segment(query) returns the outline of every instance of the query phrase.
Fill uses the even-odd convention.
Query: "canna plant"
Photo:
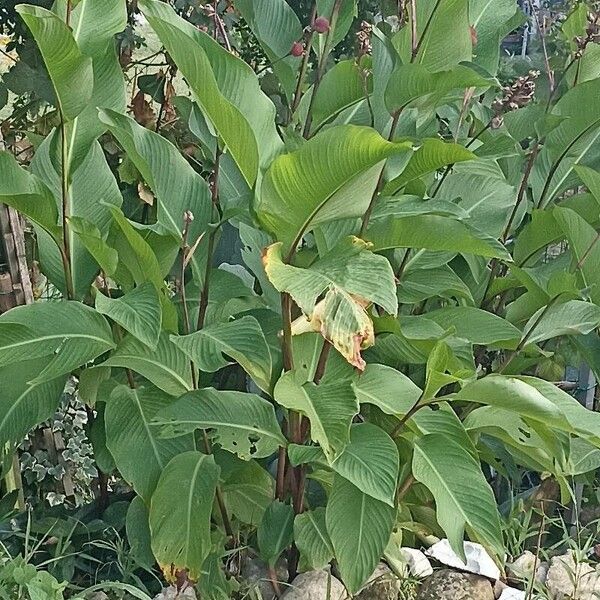
[[[18,209],[33,224],[41,270],[62,298],[16,308],[0,316],[0,441],[12,447],[55,410],[67,380],[74,377],[93,418],[88,427],[100,471],[126,481],[136,493],[128,512],[129,543],[143,565],[157,561],[168,580],[197,582],[206,597],[227,597],[226,558],[232,549],[251,545],[271,568],[285,555],[290,573],[333,565],[351,594],[358,592],[382,558],[397,566],[400,544],[415,544],[430,534],[445,536],[460,555],[464,537],[482,543],[501,565],[505,552],[496,500],[485,474],[506,472],[515,464],[557,479],[566,500],[572,478],[599,467],[600,418],[556,385],[567,365],[583,359],[600,376],[600,124],[599,13],[580,1],[556,33],[560,49],[541,68],[503,86],[497,78],[502,38],[525,19],[514,0],[417,0],[401,13],[396,31],[386,22],[358,27],[356,56],[341,58],[333,52],[354,25],[355,0],[316,0],[313,23],[302,24],[285,0],[236,0],[232,3],[264,52],[270,84],[228,49],[223,22],[216,12],[214,36],[193,26],[163,1],[139,0],[139,7],[186,86],[176,103],[179,121],[195,137],[194,161],[168,138],[139,124],[127,112],[125,83],[112,39],[127,23],[125,0],[56,0],[52,11],[23,3],[17,10],[37,42],[53,86],[58,126],[40,143],[27,169],[8,152],[0,153],[0,200]],[[140,219],[122,195],[130,175],[151,190],[154,200],[149,219]],[[123,151],[118,169],[107,161],[101,142],[110,136]]]

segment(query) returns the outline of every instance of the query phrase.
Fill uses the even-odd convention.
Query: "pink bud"
[[[324,17],[317,17],[314,21],[312,25],[313,30],[320,34],[328,32],[330,28],[329,20]]]
[[[304,45],[302,42],[296,41],[292,46],[291,51],[290,49],[290,54],[295,57],[299,57],[303,55],[304,53]]]

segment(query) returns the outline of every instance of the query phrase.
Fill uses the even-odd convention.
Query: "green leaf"
[[[572,167],[578,165],[586,165],[589,158],[596,159],[600,129],[600,107],[588,99],[596,97],[600,94],[600,78],[578,84],[569,90],[561,97],[552,110],[552,114],[562,118],[562,122],[546,136],[543,146],[534,164],[530,178],[535,205],[543,208],[563,190],[578,185],[578,178]]]
[[[473,307],[450,307],[427,312],[427,318],[437,323],[446,330],[452,327],[456,330],[455,335],[474,344],[483,345],[494,345],[511,349],[515,349],[521,337],[521,331],[504,319],[492,313]]]
[[[313,131],[346,108],[366,98],[372,91],[372,82],[369,74],[370,66],[363,59],[362,64],[357,64],[356,60],[350,59],[339,62],[326,72],[316,92],[312,108],[312,119]]]
[[[154,350],[149,349],[145,344],[132,335],[126,336],[109,358],[102,365],[108,367],[120,367],[132,370],[146,378],[156,386],[171,395],[178,396],[192,389],[192,381],[190,364],[184,353],[179,350],[169,339],[168,334],[161,333],[158,344]]]
[[[52,357],[50,361],[31,382],[38,383],[50,380],[67,373],[92,360],[115,347],[110,328],[107,321],[94,310],[77,302],[62,301],[38,303],[14,308],[0,316],[0,365],[5,365],[25,360],[42,357]]]
[[[384,430],[370,423],[362,423],[351,426],[350,441],[343,453],[333,462],[332,466],[335,471],[354,485],[362,492],[373,498],[394,507],[394,499],[396,491],[399,465],[398,451],[394,442]]]
[[[300,563],[299,567],[301,571],[318,570],[325,568],[334,556],[334,551],[331,540],[326,528],[326,510],[322,506],[315,509],[307,511],[297,515],[294,520],[294,537],[295,543],[300,553]]]
[[[402,64],[397,67],[390,77],[385,93],[385,101],[389,112],[393,114],[403,109],[409,104],[418,100],[420,105],[432,108],[444,103],[445,99],[452,93],[451,99],[462,97],[464,89],[473,87],[480,88],[486,88],[490,86],[490,81],[484,78],[471,68],[464,66],[456,66],[450,70],[435,72],[425,66],[417,64]]]
[[[224,500],[228,511],[243,523],[257,527],[261,522],[266,509],[271,503],[274,496],[275,484],[273,477],[255,460],[243,461],[231,454],[222,452],[216,460],[221,467],[223,483],[222,488]]]
[[[460,144],[445,142],[437,138],[427,138],[422,141],[421,146],[417,149],[407,166],[399,176],[386,184],[383,190],[383,194],[394,194],[408,183],[423,176],[436,171],[445,166],[474,159],[476,156],[470,151]]]
[[[78,240],[86,249],[106,275],[111,276],[116,272],[118,265],[119,259],[117,251],[112,248],[108,245],[99,229],[93,224],[80,217],[69,217],[68,222],[70,231],[75,234]]]
[[[191,211],[194,217],[188,228],[188,242],[191,247],[200,236],[207,231],[212,215],[211,194],[208,185],[202,177],[194,171],[175,146],[162,136],[139,125],[132,119],[113,111],[100,111],[100,118],[115,136],[154,193],[157,204],[157,219],[159,227],[181,241],[184,224],[184,212]]]
[[[149,512],[144,502],[140,496],[135,496],[131,502],[127,511],[126,520],[126,533],[131,555],[137,564],[147,569],[153,569],[155,562],[151,547],[151,538],[149,526]]]
[[[220,469],[215,463],[213,457],[193,450],[176,456],[168,463],[161,475],[151,500],[149,519],[152,538],[152,550],[165,575],[172,581],[177,571],[187,570],[189,579],[197,582],[202,572],[202,566],[211,549],[211,513]]]
[[[326,525],[334,550],[341,577],[349,592],[355,594],[372,574],[383,553],[391,534],[395,516],[395,509],[388,505],[365,494],[343,477],[336,475],[326,509]]]
[[[49,233],[56,239],[60,239],[62,234],[58,224],[59,217],[56,203],[50,191],[38,178],[21,167],[11,153],[3,151],[0,154],[0,171],[2,175],[0,182],[0,201],[13,207]]]
[[[259,165],[257,138],[248,120],[228,95],[220,89],[223,84],[216,75],[211,64],[215,60],[221,60],[238,84],[249,76],[250,68],[223,48],[215,49],[216,42],[180,17],[168,5],[150,0],[143,0],[140,4],[145,16],[194,92],[195,98],[205,115],[210,121],[228,149],[249,185],[253,185],[257,176]]]
[[[422,394],[421,389],[409,378],[402,373],[388,366],[376,364],[369,364],[362,375],[352,384],[355,393],[360,404],[372,404],[381,409],[384,413],[400,417],[406,414],[413,406]]]
[[[223,448],[245,460],[268,457],[280,447],[286,445],[286,441],[281,432],[271,403],[254,394],[232,391],[219,391],[210,387],[190,392],[178,398],[176,402],[158,414],[153,423],[157,426],[162,426],[164,436],[174,436],[183,435],[196,429],[210,429],[215,442]]]
[[[65,375],[41,382],[33,382],[37,375],[45,369],[51,359],[45,358],[24,358],[18,362],[0,367],[0,379],[2,383],[2,393],[0,397],[0,443],[20,444],[32,428],[53,416],[61,399],[62,393],[67,379]]]
[[[511,0],[469,0],[469,18],[477,37],[477,42],[474,46],[475,62],[491,73],[496,73],[499,64],[501,41],[514,29],[512,22],[518,10],[517,1]]]
[[[458,400],[465,400],[497,407],[505,410],[514,412],[527,418],[561,428],[565,426],[565,416],[557,406],[532,386],[516,378],[499,375],[490,375],[482,378],[465,386],[454,396]]]
[[[580,216],[571,209],[560,207],[556,207],[551,213],[568,240],[571,250],[577,262],[577,274],[581,279],[585,287],[589,289],[590,298],[596,303],[600,303],[600,234]]]
[[[95,299],[95,307],[98,312],[110,318],[153,350],[158,344],[160,334],[162,315],[159,297],[154,285],[148,282],[127,293],[123,296],[115,299],[109,298],[98,292]]]
[[[310,382],[303,385],[298,381],[295,373],[291,371],[284,374],[278,381],[275,387],[274,396],[279,405],[292,410],[297,411],[306,416],[310,422],[310,435],[312,440],[320,445],[329,461],[334,462],[347,446],[350,438],[350,426],[354,417],[359,411],[359,406],[349,381],[338,381],[316,385]]]
[[[43,8],[30,5],[23,4],[18,6],[17,10],[31,31],[38,45],[54,87],[58,103],[58,107],[66,120],[71,120],[81,113],[89,101],[92,94],[93,79],[92,60],[88,57],[83,55],[74,38],[71,29],[56,14]]]
[[[575,166],[574,169],[577,174],[583,182],[597,202],[600,204],[600,172],[599,172],[588,167],[580,166]]]
[[[239,319],[225,323],[215,323],[186,336],[171,336],[171,342],[192,359],[201,371],[210,372],[215,372],[231,363],[224,356],[230,357],[240,365],[263,391],[270,393],[273,367],[271,352],[259,323],[253,316],[245,316]]]
[[[428,68],[435,72],[453,67],[462,61],[471,61],[472,47],[469,25],[469,0],[422,0],[416,3],[416,13],[417,35],[420,42],[420,48],[415,58],[415,62]],[[410,26],[400,29],[398,44],[402,58],[407,64],[410,60],[411,38]],[[452,35],[447,34],[451,31]]]
[[[473,540],[481,543],[500,560],[504,556],[504,551],[499,517],[494,496],[481,470],[479,462],[465,449],[452,439],[440,434],[435,433],[416,439],[412,466],[414,478],[430,489],[436,501],[437,520],[447,535],[453,550],[464,559],[463,537],[465,529]]]
[[[145,501],[149,502],[160,476],[170,459],[183,452],[193,449],[193,440],[191,436],[163,439],[159,437],[157,429],[150,424],[152,420],[158,412],[172,404],[175,400],[157,388],[143,387],[132,389],[122,384],[113,389],[104,414],[107,446],[114,458],[117,467],[124,480],[131,484],[133,488]]]
[[[282,241],[285,254],[295,248],[304,234],[319,224],[347,217],[359,217],[365,212],[376,187],[384,160],[393,155],[412,152],[408,143],[389,143],[371,128],[344,125],[330,128],[313,137],[297,151],[280,156],[272,163],[263,180],[260,197],[256,200],[255,209],[261,223],[278,241]]]
[[[294,510],[291,505],[282,503],[278,500],[274,500],[265,511],[263,518],[257,530],[257,541],[261,557],[269,566],[273,567],[281,554],[293,541]]]
[[[444,298],[461,298],[466,300],[468,305],[474,303],[470,290],[460,277],[448,265],[433,269],[405,269],[398,287],[398,299],[400,303],[415,304],[436,296]]]
[[[374,251],[396,248],[423,248],[429,250],[458,252],[502,259],[511,260],[510,254],[497,239],[462,222],[448,217],[433,215],[422,215],[418,216],[398,218],[393,217],[374,218],[366,232],[364,238],[368,241],[372,242]]]
[[[577,300],[573,300],[562,304],[555,304],[549,308],[545,307],[540,308],[530,319],[524,328],[522,339],[532,344],[556,337],[567,335],[582,335],[590,333],[600,325],[600,307],[594,304]]]
[[[265,53],[288,98],[294,94],[300,61],[299,57],[289,56],[293,44],[302,38],[302,26],[294,11],[285,0],[238,0],[236,7],[256,37]]]

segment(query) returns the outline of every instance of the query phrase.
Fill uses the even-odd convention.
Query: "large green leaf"
[[[388,366],[376,364],[369,364],[362,375],[352,384],[359,403],[375,405],[388,415],[403,416],[410,410],[422,394],[421,389],[409,378],[402,373]]]
[[[467,384],[461,391],[456,394],[455,398],[497,407],[507,411],[512,411],[521,416],[553,426],[562,428],[566,426],[565,416],[557,406],[532,386],[516,378],[499,375],[490,375],[482,378],[472,383]]]
[[[475,62],[491,73],[497,72],[500,53],[500,41],[513,29],[512,20],[516,15],[518,8],[516,0],[469,0],[469,17],[471,25],[475,32],[477,41],[474,45]]]
[[[211,551],[211,513],[220,471],[212,456],[190,451],[176,456],[169,462],[162,473],[151,500],[149,517],[153,552],[165,575],[174,582],[176,572],[187,570],[189,579],[196,582],[201,575],[203,562]]]
[[[140,496],[135,496],[129,505],[126,517],[126,533],[131,555],[136,563],[150,570],[154,567],[155,561],[151,546],[151,536],[149,526],[149,513],[146,505]]]
[[[125,0],[108,0],[102,3],[86,1],[75,4],[71,14],[70,23],[74,37],[83,54],[91,57],[94,78],[92,94],[89,103],[73,122],[67,124],[68,146],[68,162],[71,169],[76,168],[87,152],[90,144],[106,130],[98,115],[98,107],[112,109],[125,113],[127,98],[124,75],[116,51],[114,36],[124,30],[127,24],[127,9]]]
[[[40,7],[24,4],[17,7],[19,13],[31,31],[38,45],[52,81],[59,107],[63,116],[67,120],[71,120],[81,113],[91,98],[93,85],[93,72],[91,59],[83,55],[74,38],[71,29],[55,13]]]
[[[222,488],[224,500],[228,511],[243,523],[250,525],[257,526],[261,523],[264,513],[273,500],[275,488],[275,481],[268,471],[255,460],[243,461],[225,451],[218,454],[217,462],[222,468]]]
[[[274,500],[265,511],[263,518],[257,530],[257,540],[261,558],[273,568],[282,552],[293,542],[294,508],[289,504],[285,504],[278,500]]]
[[[300,553],[300,569],[303,571],[324,569],[334,556],[334,552],[331,540],[326,528],[326,511],[324,507],[318,507],[318,508],[296,515],[294,522],[294,541]]]
[[[402,64],[396,68],[390,77],[385,92],[385,101],[389,112],[393,114],[403,109],[410,104],[417,101],[422,106],[433,108],[443,103],[446,98],[453,99],[461,96],[464,89],[473,87],[480,88],[486,88],[490,86],[490,82],[471,68],[464,66],[457,66],[449,70],[438,72],[434,72],[425,66],[417,64]]]
[[[346,447],[350,438],[350,426],[354,417],[359,411],[359,406],[349,381],[338,381],[316,385],[310,382],[303,385],[298,381],[295,373],[291,371],[284,374],[278,381],[275,387],[274,395],[278,404],[291,410],[297,411],[306,416],[310,422],[310,435],[312,440],[320,445],[329,461],[335,461]]]
[[[212,206],[210,190],[206,181],[195,172],[173,144],[163,137],[139,125],[132,119],[114,111],[100,111],[100,118],[115,136],[154,193],[157,204],[157,217],[158,225],[177,239],[181,239],[184,225],[184,212],[191,211],[194,218],[188,227],[188,240],[190,245],[194,244],[199,236],[207,231],[212,215]]]
[[[474,159],[475,155],[463,146],[455,143],[448,143],[436,138],[425,138],[406,167],[400,175],[385,185],[383,192],[385,194],[394,194],[408,183],[423,176],[436,171],[445,166]]]
[[[394,248],[423,248],[428,250],[445,251],[451,251],[510,260],[510,255],[501,243],[495,238],[465,223],[452,218],[436,215],[419,215],[421,216],[405,217],[386,216],[372,219],[371,224],[364,235],[365,239],[373,243],[373,250],[378,251]]]
[[[0,154],[0,171],[2,175],[0,182],[0,201],[13,207],[35,223],[47,231],[57,239],[61,237],[58,221],[59,217],[56,203],[50,191],[38,178],[21,167],[11,153],[2,150]]]
[[[171,336],[171,342],[193,360],[200,370],[208,372],[215,372],[231,363],[224,356],[230,357],[240,365],[263,391],[270,393],[273,367],[271,351],[258,321],[253,316],[245,316],[239,319],[225,323],[215,323],[189,335],[183,336]]]
[[[574,300],[561,304],[555,304],[549,308],[545,307],[540,308],[530,319],[524,328],[523,337],[529,343],[536,343],[556,337],[567,335],[582,335],[590,333],[600,325],[600,307],[592,303]]]
[[[499,517],[494,496],[481,470],[479,462],[455,441],[441,434],[434,433],[420,438],[415,442],[412,468],[415,479],[429,488],[436,500],[437,521],[444,530],[454,551],[460,556],[464,557],[463,537],[466,529],[472,539],[483,544],[488,550],[501,560],[504,554],[503,544]]]
[[[415,3],[416,13],[417,37],[419,41],[419,48],[415,62],[424,66],[435,72],[453,67],[462,61],[471,61],[472,46],[469,28],[469,0],[423,0]],[[403,61],[408,63],[411,55],[411,27],[405,27],[400,30],[398,44]],[[452,35],[447,34],[452,31]]]
[[[386,141],[376,132],[369,128],[347,125],[330,128],[313,137],[298,150],[278,157],[267,171],[255,209],[262,224],[278,241],[282,241],[286,253],[295,248],[303,235],[317,225],[342,218],[361,216],[367,208],[378,181],[384,160],[393,155],[411,152],[410,145],[405,143],[397,144]]]
[[[156,388],[144,387],[132,389],[122,384],[114,388],[107,403],[104,415],[106,431],[106,444],[114,458],[117,468],[122,476],[148,504],[161,474],[167,464],[173,457],[194,447],[192,436],[164,439],[159,437],[157,428],[151,426],[151,421],[158,411],[173,403],[174,399]]]
[[[364,99],[372,92],[372,83],[369,72],[371,67],[363,59],[360,63],[353,59],[340,61],[326,72],[317,90],[312,107],[312,119],[313,131],[346,108]]]
[[[77,302],[63,301],[59,302],[43,302],[15,308],[0,316],[0,366],[40,357],[53,357],[31,382],[38,383],[54,379],[73,370],[115,347],[109,323],[94,310]]]
[[[256,37],[268,58],[274,72],[280,81],[285,92],[288,97],[292,96],[295,88],[300,61],[299,57],[289,56],[293,44],[302,38],[302,26],[294,11],[285,0],[238,0],[236,7]]]
[[[275,414],[273,405],[266,400],[254,394],[232,391],[220,391],[209,387],[184,394],[174,403],[157,415],[154,424],[161,427],[164,435],[172,436],[183,435],[196,429],[205,429],[212,430],[212,438],[223,448],[245,460],[270,456],[280,446],[286,446],[286,441],[281,432]]]
[[[344,451],[332,464],[333,469],[340,475],[349,481],[364,493],[393,507],[397,483],[399,464],[399,459],[396,445],[387,433],[382,429],[370,423],[362,423],[351,426],[350,441]]]
[[[43,382],[31,382],[37,375],[46,368],[50,359],[46,358],[29,359],[25,358],[16,363],[0,367],[0,379],[2,383],[2,393],[0,397],[0,443],[19,444],[33,427],[52,417],[58,406],[67,379],[65,375]]]
[[[589,99],[597,97],[600,93],[600,78],[579,84],[563,95],[552,110],[552,114],[562,118],[562,122],[546,136],[544,144],[533,167],[530,179],[536,204],[543,207],[553,200],[559,192],[579,184],[577,175],[573,170],[574,165],[588,165],[588,160],[597,161],[600,144],[600,108],[596,102],[590,102]]]
[[[600,234],[580,216],[573,210],[557,206],[552,212],[554,218],[568,240],[571,250],[577,262],[576,272],[589,292],[591,299],[598,304],[600,300]]]
[[[341,476],[336,475],[326,509],[326,525],[333,547],[342,580],[351,593],[356,593],[372,574],[383,553],[391,534],[395,516],[395,509],[388,505],[367,495]]]
[[[181,18],[166,4],[152,0],[143,0],[140,4],[146,17],[193,90],[195,97],[203,112],[210,121],[221,138],[250,186],[256,181],[259,165],[259,148],[266,154],[272,154],[274,143],[270,138],[274,137],[272,119],[275,107],[262,95],[258,86],[258,80],[248,65],[224,49],[208,35],[198,30],[195,26]]]
[[[457,337],[465,339],[474,344],[483,345],[494,345],[507,348],[516,348],[521,337],[521,331],[506,320],[492,313],[477,308],[460,306],[440,309],[428,313],[427,318],[441,325],[444,329],[455,328]]]
[[[107,316],[120,325],[127,331],[151,348],[156,348],[160,336],[162,313],[158,294],[153,284],[147,282],[118,298],[109,298],[98,292],[95,299],[95,307],[98,312]]]
[[[183,352],[178,349],[169,339],[168,334],[162,333],[159,338],[158,343],[155,349],[151,349],[133,335],[126,336],[103,365],[107,367],[120,367],[130,369],[143,376],[159,388],[171,395],[178,396],[192,389],[192,380],[190,363]]]

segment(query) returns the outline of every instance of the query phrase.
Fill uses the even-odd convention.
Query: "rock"
[[[431,557],[444,565],[486,577],[494,581],[500,578],[501,573],[498,567],[484,548],[479,544],[471,542],[464,542],[464,550],[467,561],[466,563],[453,551],[448,540],[444,539],[431,546],[426,552],[426,555]]]
[[[576,563],[572,552],[567,552],[566,554],[551,558],[545,583],[550,600],[563,600],[567,598],[571,600],[597,600],[600,587],[600,570],[594,568],[591,564],[583,562]]]
[[[423,552],[414,548],[406,548],[400,548],[400,552],[406,563],[408,572],[412,576],[421,579],[429,576],[433,574],[433,569],[430,562]]]
[[[516,589],[511,587],[505,587],[498,599],[499,600],[526,600],[526,592],[521,590]]]
[[[459,572],[447,569],[443,569],[436,572],[425,580],[422,585],[417,596],[417,600],[495,600],[492,586],[488,579],[474,574]]]
[[[358,600],[397,600],[400,589],[400,581],[387,565],[380,563],[374,572],[363,587],[363,588],[355,598]]]
[[[156,596],[155,596],[154,600],[197,600],[197,597],[193,587],[187,587],[184,591],[179,592],[175,586],[171,586],[168,588],[166,588]]]
[[[256,557],[248,557],[241,563],[240,575],[239,579],[244,586],[257,588],[260,593],[260,597],[264,600],[273,600],[276,596],[273,586],[270,579],[267,565],[263,561]],[[284,590],[288,579],[286,561],[282,560],[276,564],[275,570],[280,589]]]
[[[530,580],[532,575],[536,560],[535,555],[529,551],[525,551],[512,562],[506,564],[508,578],[513,581],[521,581]],[[548,562],[538,562],[536,569],[536,574],[535,578],[537,582],[544,583],[548,567]]]
[[[297,576],[282,595],[280,600],[347,600],[348,596],[343,584],[328,571],[324,570],[318,571],[311,571],[303,573]]]

